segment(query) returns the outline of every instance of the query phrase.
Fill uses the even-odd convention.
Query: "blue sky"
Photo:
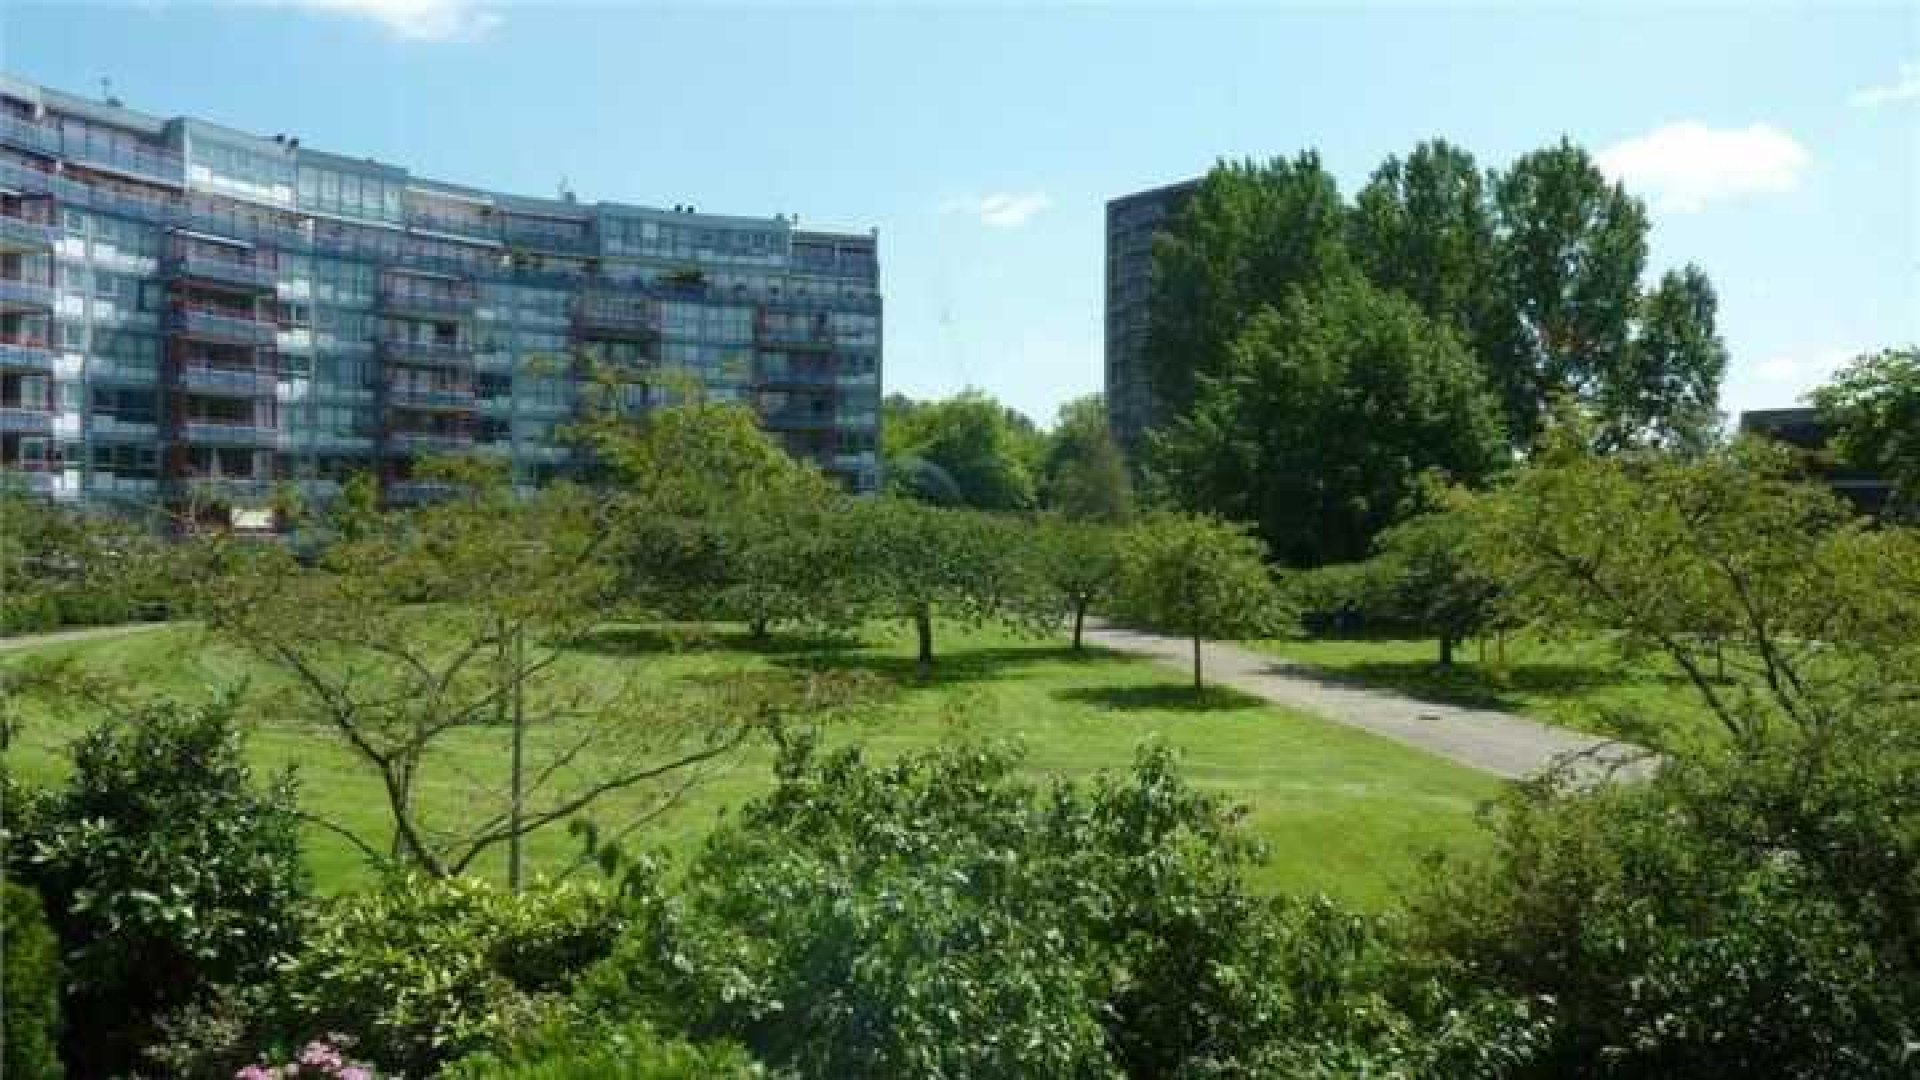
[[[1384,156],[1441,134],[1495,165],[1566,134],[1594,150],[1655,208],[1652,272],[1694,260],[1720,287],[1723,330],[1735,357],[1724,400],[1729,409],[1791,403],[1851,351],[1920,339],[1920,4],[1843,8],[1408,6],[1378,9],[1251,5],[1205,7],[813,4],[708,5],[476,0],[0,0],[0,67],[25,78],[91,94],[105,75],[129,105],[164,114],[187,113],[262,133],[295,133],[309,146],[400,162],[420,174],[532,194],[552,194],[563,179],[585,197],[743,213],[798,212],[804,223],[881,229],[888,388],[924,397],[979,385],[1038,418],[1100,383],[1103,202],[1114,195],[1200,173],[1219,156],[1268,156],[1317,147],[1349,193]]]

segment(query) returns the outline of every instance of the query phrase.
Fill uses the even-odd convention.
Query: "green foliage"
[[[58,945],[36,892],[10,880],[0,887],[0,1042],[0,1074],[19,1080],[57,1080],[64,1075],[58,1054],[60,1026],[60,970]]]
[[[651,1027],[642,1023],[600,1024],[578,1022],[551,1022],[514,1039],[508,1051],[478,1053],[455,1062],[438,1074],[444,1080],[745,1080],[766,1075],[743,1051],[729,1044],[697,1045],[664,1037]]]
[[[715,833],[675,886],[649,862],[630,868],[626,884],[637,905],[636,925],[583,987],[581,1007],[606,1015],[636,1015],[694,1038],[736,1038],[767,1064],[809,1077],[927,1076],[1220,1076],[1273,1074],[1271,1063],[1319,1058],[1322,1041],[1385,1055],[1410,1029],[1382,993],[1390,984],[1380,928],[1325,904],[1277,905],[1248,895],[1242,873],[1258,854],[1237,828],[1238,815],[1182,782],[1165,748],[1142,749],[1131,773],[1040,790],[1017,778],[1018,757],[1002,748],[958,747],[878,767],[852,749],[820,757],[796,744],[781,759],[778,788]]]
[[[1382,596],[1387,614],[1432,634],[1439,640],[1439,664],[1452,665],[1455,645],[1493,625],[1498,617],[1499,584],[1485,570],[1477,557],[1476,542],[1484,526],[1472,495],[1456,491],[1450,507],[1409,519],[1382,534],[1378,556],[1387,587]]]
[[[902,479],[909,487],[894,486],[894,493],[920,498],[939,504],[964,506],[984,510],[1023,510],[1035,505],[1035,470],[1039,463],[1041,437],[1029,420],[979,391],[969,390],[947,400],[917,403],[892,398],[883,428],[884,450],[887,460],[920,462],[902,471]]]
[[[1429,318],[1453,329],[1462,342],[1475,347],[1486,339],[1497,313],[1497,258],[1493,211],[1485,180],[1472,154],[1441,139],[1420,143],[1405,160],[1389,156],[1355,198],[1348,231],[1355,261],[1373,285],[1408,297]]]
[[[63,1056],[77,1075],[109,1075],[132,1066],[158,1015],[190,1001],[208,987],[265,968],[300,938],[299,907],[308,887],[298,848],[298,820],[291,777],[281,777],[264,791],[254,787],[240,738],[227,707],[192,708],[156,702],[134,708],[81,738],[73,748],[74,773],[66,786],[7,809],[14,834],[7,851],[9,873],[39,889],[60,939],[68,984],[65,1013],[86,1020],[69,1030]]]
[[[1344,210],[1335,181],[1314,153],[1307,152],[1292,161],[1218,163],[1189,198],[1169,228],[1155,239],[1151,318],[1145,358],[1156,397],[1167,418],[1183,414],[1192,402],[1202,378],[1226,374],[1232,367],[1234,345],[1245,327],[1265,306],[1278,306],[1296,292],[1311,292],[1347,267]]]
[[[1720,418],[1717,408],[1719,387],[1729,362],[1728,350],[1716,332],[1718,297],[1704,272],[1691,264],[1681,271],[1668,271],[1640,303],[1635,340],[1618,368],[1610,373],[1601,392],[1602,446],[1607,449],[1658,448],[1698,455],[1714,443]]]
[[[1042,475],[1042,505],[1070,519],[1119,523],[1133,516],[1135,499],[1131,477],[1121,452],[1110,431],[1103,396],[1095,394],[1073,400],[1061,406],[1056,426],[1049,438]]]
[[[1037,590],[1028,561],[1020,557],[1021,538],[1016,522],[974,511],[938,508],[909,499],[882,497],[846,500],[840,507],[835,526],[846,564],[856,573],[859,596],[876,617],[905,617],[914,625],[918,641],[918,660],[923,677],[934,662],[934,618],[956,619],[971,626],[994,620],[1017,627],[1030,626],[1047,617],[1036,613]]]
[[[1721,757],[1675,761],[1648,785],[1579,790],[1542,784],[1511,794],[1492,821],[1497,848],[1490,863],[1442,866],[1415,905],[1416,944],[1442,958],[1447,979],[1500,994],[1548,997],[1557,1004],[1544,1050],[1522,1075],[1544,1077],[1647,1077],[1750,1074],[1785,1077],[1896,1076],[1910,1071],[1920,1009],[1920,959],[1912,916],[1920,892],[1920,790],[1915,787],[1916,716],[1909,711],[1894,729],[1881,725],[1815,746],[1785,738]]]
[[[618,910],[602,890],[569,886],[535,887],[518,897],[471,879],[434,879],[405,875],[374,891],[341,897],[318,912],[299,949],[275,971],[266,1011],[278,1037],[294,1043],[320,1031],[350,1035],[356,1052],[388,1070],[421,1076],[457,1057],[494,1046],[539,1019],[542,1005],[566,993],[580,974],[610,950],[623,925]]]
[[[1046,518],[1035,523],[1027,540],[1027,549],[1034,565],[1033,571],[1045,588],[1052,590],[1071,623],[1073,649],[1080,651],[1085,618],[1095,607],[1111,597],[1119,585],[1123,567],[1123,534],[1118,527],[1078,520]]]
[[[1920,667],[1920,538],[1910,530],[1868,530],[1826,489],[1804,482],[1789,450],[1760,443],[1744,443],[1693,461],[1592,456],[1576,445],[1550,449],[1542,465],[1522,471],[1506,489],[1487,498],[1476,556],[1505,590],[1504,608],[1517,620],[1569,631],[1611,630],[1628,655],[1657,651],[1678,667],[1731,736],[1746,737],[1778,724],[1811,731],[1872,712],[1913,692]],[[1571,430],[1567,442],[1585,442],[1583,433]]]
[[[1125,616],[1193,639],[1193,677],[1196,691],[1202,687],[1201,644],[1202,639],[1258,635],[1277,623],[1281,596],[1267,570],[1263,545],[1243,528],[1211,517],[1160,513],[1144,519],[1129,531],[1124,545],[1119,610]]]
[[[1217,378],[1203,378],[1192,411],[1161,435],[1153,458],[1181,505],[1255,523],[1276,555],[1290,564],[1307,565],[1365,557],[1376,534],[1409,511],[1427,474],[1435,470],[1469,484],[1487,477],[1499,463],[1503,445],[1496,408],[1469,356],[1451,333],[1425,317],[1409,302],[1351,277],[1312,294],[1295,294],[1280,310],[1261,312],[1234,344],[1230,361]]]
[[[1483,359],[1491,382],[1506,404],[1506,429],[1517,445],[1525,447],[1542,428],[1554,401],[1568,398],[1585,403],[1606,404],[1615,373],[1632,370],[1633,322],[1639,305],[1639,283],[1645,266],[1649,225],[1645,208],[1620,185],[1607,180],[1585,150],[1563,139],[1559,144],[1524,155],[1495,180],[1493,195],[1497,227],[1498,284],[1503,322]],[[1636,382],[1645,386],[1651,377],[1645,373]]]
[[[1829,385],[1816,390],[1812,398],[1835,429],[1835,449],[1848,464],[1881,473],[1894,487],[1894,508],[1899,514],[1920,514],[1920,348],[1889,349],[1855,358]]]
[[[0,490],[0,634],[42,632],[62,627],[121,623],[163,612],[174,599],[174,560],[164,543],[132,522],[100,514],[85,514],[30,496]]]

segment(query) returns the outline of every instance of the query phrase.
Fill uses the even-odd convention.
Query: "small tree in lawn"
[[[397,863],[438,877],[467,873],[482,856],[504,845],[509,882],[521,879],[523,838],[578,813],[604,809],[611,796],[628,795],[613,832],[634,828],[669,808],[686,788],[785,708],[784,690],[748,679],[708,692],[664,693],[618,677],[584,677],[567,647],[605,617],[617,573],[608,555],[609,509],[599,497],[563,485],[520,499],[495,478],[461,466],[462,497],[409,513],[385,515],[364,539],[336,543],[320,566],[303,569],[285,558],[260,560],[224,583],[209,621],[286,678],[276,706],[282,716],[332,733],[382,783],[392,835],[381,837],[335,820],[313,817],[376,863]],[[447,748],[492,749],[509,768],[468,772]],[[460,791],[454,806],[421,798],[429,786]]]
[[[1474,546],[1478,525],[1471,496],[1461,493],[1451,496],[1452,508],[1411,518],[1382,534],[1375,562],[1381,565],[1382,599],[1390,613],[1425,628],[1438,639],[1438,662],[1441,667],[1452,667],[1456,645],[1489,626],[1496,619],[1499,585],[1476,558]]]
[[[953,618],[974,626],[993,619],[1023,625],[1033,621],[1033,583],[1025,561],[1018,557],[1019,533],[1011,523],[980,512],[938,508],[899,497],[843,499],[835,528],[867,606],[878,615],[908,618],[915,630],[917,671],[922,679],[932,674],[935,616]]]
[[[1082,651],[1082,633],[1087,614],[1097,604],[1106,599],[1118,585],[1122,568],[1122,532],[1113,526],[1048,517],[1035,524],[1031,538],[1031,549],[1036,573],[1052,601],[1065,607],[1071,620],[1072,649],[1076,652]]]
[[[1246,528],[1207,516],[1162,513],[1143,520],[1129,531],[1125,543],[1123,581],[1126,610],[1156,626],[1191,638],[1195,691],[1203,689],[1202,640],[1260,633],[1272,624],[1281,599],[1265,564],[1265,548]]]

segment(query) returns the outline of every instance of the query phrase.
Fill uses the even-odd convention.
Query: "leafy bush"
[[[39,898],[32,890],[8,881],[0,890],[0,1035],[4,1040],[4,1052],[0,1059],[0,1075],[19,1080],[57,1080],[63,1073],[56,1049],[59,1030],[59,959],[56,939],[49,927]]]
[[[717,831],[675,888],[648,862],[627,871],[636,925],[583,985],[578,1001],[591,1014],[639,1017],[696,1039],[734,1039],[771,1066],[815,1077],[948,1076],[1212,1076],[1263,1074],[1283,1063],[1321,1059],[1320,1039],[1371,1057],[1419,1056],[1423,1037],[1386,996],[1398,985],[1380,926],[1321,902],[1289,905],[1250,896],[1241,875],[1257,852],[1237,827],[1237,815],[1181,782],[1166,748],[1144,749],[1130,775],[1039,790],[1017,779],[1018,755],[997,748],[956,748],[873,768],[851,749],[818,758],[804,743],[785,748],[776,790]],[[1492,1045],[1524,1043],[1488,1020],[1475,1029]]]
[[[489,1047],[537,1017],[541,997],[566,991],[578,973],[607,953],[622,924],[603,892],[579,887],[541,887],[517,897],[474,879],[395,878],[380,889],[335,900],[316,916],[301,950],[280,966],[271,995],[275,1029],[283,1036],[316,1031],[341,1032],[354,1039],[355,1050],[386,1069],[422,1076],[455,1057]]]
[[[1543,784],[1512,796],[1495,819],[1496,852],[1488,865],[1453,867],[1416,903],[1417,940],[1448,964],[1447,977],[1505,994],[1550,996],[1560,1006],[1531,1075],[1546,1077],[1638,1077],[1745,1074],[1790,1077],[1911,1075],[1920,1041],[1920,922],[1920,789],[1916,789],[1914,725],[1909,717],[1905,737],[1857,732],[1817,748],[1783,745],[1747,749],[1723,759],[1674,762],[1648,786],[1581,791]]]
[[[665,1038],[648,1025],[633,1023],[605,1026],[573,1022],[547,1023],[518,1038],[505,1050],[479,1053],[456,1062],[439,1074],[443,1080],[745,1080],[766,1075],[742,1050],[727,1043],[703,1046]]]
[[[39,889],[61,943],[67,979],[66,1014],[87,1019],[68,1031],[63,1058],[78,1075],[109,1075],[128,1070],[151,1035],[154,1018],[191,1000],[209,986],[265,969],[298,939],[298,913],[308,885],[298,846],[298,822],[291,778],[283,776],[264,790],[255,788],[229,708],[144,704],[82,736],[73,747],[74,772],[64,788],[19,799],[7,855],[10,872]]]

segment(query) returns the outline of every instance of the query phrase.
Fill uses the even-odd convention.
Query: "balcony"
[[[69,160],[96,169],[142,179],[157,180],[176,186],[184,182],[185,170],[182,158],[177,154],[167,150],[134,146],[115,141],[67,138],[63,150]]]
[[[11,278],[0,278],[0,311],[16,310],[50,310],[54,303],[54,290],[51,284]]]
[[[253,293],[273,293],[279,277],[277,267],[270,258],[256,254],[245,256],[216,255],[203,251],[175,251],[164,264],[164,273],[170,278],[211,286]]]
[[[0,142],[45,155],[59,156],[62,149],[62,138],[58,127],[15,115],[0,116]]]
[[[179,389],[195,394],[223,397],[250,398],[272,397],[276,394],[279,381],[278,370],[269,367],[246,368],[229,368],[200,364],[184,364],[173,369],[173,382]]]
[[[474,387],[435,387],[389,381],[385,389],[386,401],[392,406],[419,411],[442,412],[473,412],[478,407]]]
[[[175,430],[175,440],[188,445],[258,449],[273,449],[279,444],[280,432],[276,427],[205,420],[188,420],[177,423]]]
[[[588,231],[569,231],[517,225],[510,221],[504,227],[504,239],[508,247],[534,252],[573,255],[593,255],[599,252],[598,240]]]
[[[390,430],[385,437],[386,446],[389,452],[396,454],[424,454],[466,452],[473,448],[475,440],[471,432],[402,430]]]
[[[26,407],[18,405],[0,406],[0,432],[31,435],[46,435],[51,433],[53,424],[53,413],[50,407]]]
[[[387,483],[384,494],[390,502],[405,504],[416,504],[451,498],[459,493],[460,486],[442,481],[397,480]]]
[[[58,230],[53,224],[8,214],[0,214],[0,253],[26,254],[52,252]]]
[[[378,343],[380,350],[388,360],[412,365],[440,367],[468,370],[473,368],[473,350],[470,344],[459,342],[429,342],[383,337]]]
[[[762,371],[756,374],[754,381],[757,386],[772,389],[792,387],[811,388],[832,388],[836,386],[839,376],[833,371],[787,371]]]
[[[30,338],[20,338],[8,339],[0,338],[0,371],[31,374],[48,374],[52,372],[54,354],[46,341]]]
[[[263,498],[271,494],[271,483],[263,477],[251,475],[245,476],[216,475],[212,476],[187,476],[170,478],[168,486],[175,494],[188,498],[229,500]]]
[[[108,414],[93,414],[88,421],[88,433],[93,439],[120,442],[149,442],[158,437],[158,427],[152,420],[130,420]]]
[[[27,467],[15,464],[0,465],[0,491],[39,496],[52,496],[57,485],[56,477],[49,467],[42,465]]]
[[[840,425],[834,413],[814,413],[801,410],[779,410],[761,414],[762,423],[768,430],[794,432],[817,431],[831,431]]]
[[[795,327],[763,324],[756,327],[755,341],[758,346],[764,348],[776,348],[791,351],[830,351],[836,346],[836,340],[831,328],[823,325]]]
[[[443,291],[397,288],[384,283],[379,292],[379,309],[387,314],[459,319],[470,317],[477,303],[477,295],[470,289]]]
[[[597,295],[582,295],[576,302],[574,321],[576,332],[584,337],[627,340],[649,340],[659,335],[661,328],[661,315],[658,305],[646,298]]]
[[[272,346],[277,339],[278,327],[276,323],[255,314],[190,304],[178,304],[167,313],[166,327],[169,332],[184,338],[215,343],[258,348]]]

